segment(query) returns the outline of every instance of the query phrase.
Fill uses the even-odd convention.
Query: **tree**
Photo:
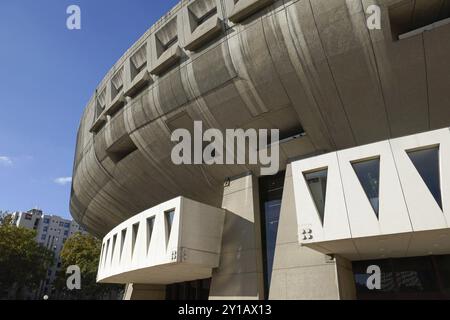
[[[0,211],[0,225],[2,225],[11,224],[12,220],[12,216],[9,212],[5,211]]]
[[[53,262],[53,252],[35,242],[36,235],[36,231],[23,228],[17,227],[9,223],[9,218],[7,215],[0,223],[0,288],[4,291],[0,293],[0,298],[6,298],[5,293],[15,290],[15,299],[20,299],[22,291],[26,289],[32,290],[37,288],[41,280],[45,278],[48,266]]]
[[[62,292],[65,297],[73,299],[100,299],[112,292],[117,292],[121,290],[121,286],[117,285],[99,284],[96,282],[97,270],[99,263],[101,248],[101,241],[90,235],[85,235],[77,233],[66,241],[60,254],[62,265],[62,271],[59,275],[56,287]],[[66,282],[66,276],[65,271],[68,267],[76,265],[80,268],[81,274],[81,290],[75,289],[71,291],[67,289]]]

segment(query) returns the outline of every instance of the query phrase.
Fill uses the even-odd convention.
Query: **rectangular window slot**
[[[123,87],[124,82],[123,81],[123,68],[122,66],[111,79],[111,98],[112,100],[119,94]]]
[[[147,69],[148,65],[147,58],[147,46],[145,43],[130,59],[130,70],[131,84],[123,94],[127,97],[134,98],[142,92],[152,80],[150,75]]]
[[[145,43],[131,58],[131,78],[132,80],[143,70],[147,67],[147,48]]]
[[[181,50],[179,46],[177,24],[177,16],[163,26],[160,30],[155,33],[155,39],[154,48],[157,60],[149,73],[160,76],[162,74],[167,72],[173,68],[179,61],[181,57]]]
[[[217,14],[217,6],[215,0],[197,0],[192,3],[188,6],[189,20],[192,33],[199,26],[209,19]]]
[[[178,42],[177,23],[177,19],[175,18],[170,21],[162,28],[155,35],[156,39],[157,53],[157,57],[160,58],[163,53]]]
[[[450,1],[446,0],[416,0],[414,1],[406,0],[388,7],[392,36],[393,40],[400,40],[415,36],[443,25],[450,23]]]
[[[106,104],[106,91],[107,90],[103,89],[100,94],[97,95],[95,104],[95,108],[96,112],[95,111],[96,116],[96,120],[102,114],[105,108]]]
[[[124,159],[128,156],[139,149],[137,147],[134,143],[131,138],[127,135],[126,135],[113,144],[112,146],[107,149],[107,153],[108,155],[114,163],[117,163]]]
[[[198,0],[191,3],[188,7],[188,18],[191,34],[186,36],[186,41],[185,48],[190,51],[195,51],[202,47],[216,38],[222,33],[223,29],[222,20],[219,18],[216,0]]]

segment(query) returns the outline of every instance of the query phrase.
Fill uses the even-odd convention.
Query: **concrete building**
[[[57,279],[57,274],[61,269],[61,264],[60,253],[67,239],[76,233],[88,234],[76,221],[65,219],[58,216],[45,214],[40,209],[33,209],[25,212],[16,212],[12,213],[12,221],[16,226],[36,230],[37,232],[36,241],[48,249],[53,251],[55,259],[53,264],[48,270],[46,279],[41,282],[39,289],[35,292],[30,292],[28,296],[34,299],[43,297],[45,295],[53,296],[55,293],[52,283]]]
[[[98,281],[127,284],[125,299],[269,299],[448,298],[450,291],[449,230],[450,198],[449,146],[450,140],[450,0],[183,0],[148,30],[117,62],[96,89],[84,112],[78,132],[70,206],[73,217],[91,233],[104,238]],[[180,127],[193,133],[193,121],[202,121],[204,128],[280,129],[280,173],[274,176],[259,176],[259,165],[175,165],[171,160],[171,134]],[[367,268],[374,265],[381,269],[381,290],[371,290],[366,286]],[[380,7],[381,29],[368,29],[367,20],[374,13],[372,5]]]

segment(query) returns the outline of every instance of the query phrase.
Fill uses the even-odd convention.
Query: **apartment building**
[[[25,212],[16,212],[12,213],[12,221],[17,227],[21,227],[36,230],[37,233],[36,240],[41,245],[54,252],[55,261],[48,270],[47,273],[46,279],[42,281],[37,291],[28,293],[28,297],[34,299],[42,297],[46,295],[50,296],[56,293],[53,284],[59,271],[61,271],[61,264],[60,253],[67,239],[76,233],[88,234],[87,233],[84,228],[74,221],[57,216],[43,213],[43,211],[38,209],[32,209]]]

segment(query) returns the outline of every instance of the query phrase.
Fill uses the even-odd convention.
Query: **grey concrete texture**
[[[256,166],[189,165],[175,166],[169,157],[174,144],[170,140],[171,132],[177,128],[191,128],[193,120],[202,120],[205,128],[279,128],[282,133],[303,127],[306,136],[281,145],[280,163],[282,169],[290,158],[308,156],[450,125],[450,72],[450,25],[446,25],[401,41],[393,38],[388,7],[399,4],[402,0],[333,0],[263,1],[241,0],[236,3],[247,11],[242,19],[229,20],[230,15],[239,11],[232,0],[214,0],[203,6],[183,0],[143,35],[121,58],[101,82],[84,112],[78,132],[70,207],[73,218],[95,235],[102,236],[122,221],[156,204],[181,195],[216,206],[221,206],[224,180],[250,170],[257,173]],[[130,78],[130,58],[144,45],[147,49],[147,63],[138,80]],[[367,30],[365,9],[374,2],[381,6],[382,14],[382,30]],[[222,32],[195,31],[210,7],[215,5],[218,11],[204,22],[213,25],[208,19],[220,19]],[[419,16],[436,7],[441,1],[417,0],[422,4],[414,10]],[[111,79],[123,67],[123,88],[112,90]],[[106,89],[106,103],[98,109],[98,97]],[[185,49],[194,41],[195,52]],[[119,160],[121,152],[125,152],[127,156]]]
[[[331,300],[356,298],[356,291],[354,283],[351,263],[340,257],[333,258],[298,244],[298,237],[297,218],[295,208],[294,191],[291,166],[287,165],[280,215],[269,294],[269,300],[278,299],[282,300],[295,299],[315,300],[320,299]]]

